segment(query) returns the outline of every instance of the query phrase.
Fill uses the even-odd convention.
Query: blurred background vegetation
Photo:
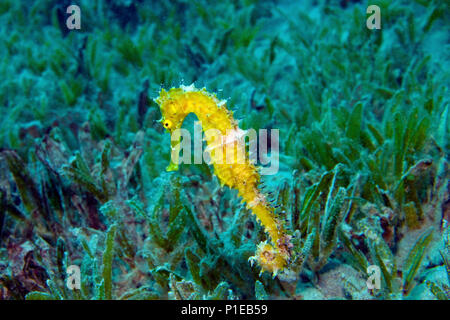
[[[68,30],[66,25],[68,1],[40,0],[34,2],[3,0],[0,5],[0,299],[449,299],[449,221],[450,217],[448,156],[449,144],[449,14],[444,1],[410,1],[305,1],[237,0],[212,3],[206,0],[172,1],[80,0],[81,30]],[[182,165],[178,173],[164,172],[169,160],[169,136],[157,122],[160,112],[153,100],[161,89],[191,83],[215,93],[232,107],[242,129],[280,129],[280,169],[277,175],[262,177],[294,241],[294,254],[288,274],[274,279],[249,265],[247,261],[266,234],[231,189],[222,188],[207,165]],[[382,30],[366,29],[366,8],[370,3],[381,7]],[[382,268],[381,290],[366,290],[367,266],[374,264]],[[81,266],[82,290],[69,290],[65,284],[69,264]],[[192,131],[193,114],[183,126]]]

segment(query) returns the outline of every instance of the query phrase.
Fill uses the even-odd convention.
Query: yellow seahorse
[[[264,194],[259,190],[260,176],[256,167],[249,161],[237,161],[235,156],[230,164],[230,159],[226,157],[226,147],[232,144],[234,155],[238,153],[238,143],[245,143],[240,138],[246,132],[240,129],[231,112],[227,109],[225,100],[219,101],[215,94],[208,93],[205,88],[199,90],[192,85],[178,88],[172,88],[168,91],[161,89],[159,97],[154,100],[159,105],[162,115],[161,124],[172,134],[175,130],[180,129],[185,118],[189,113],[194,113],[200,121],[209,150],[214,171],[221,184],[237,189],[239,195],[264,227],[271,239],[270,243],[266,241],[259,244],[255,256],[248,258],[252,265],[255,260],[261,266],[261,273],[268,270],[275,277],[278,273],[286,268],[291,255],[290,250],[292,246],[290,242],[291,237],[287,235],[281,223],[274,214],[274,208],[269,205]],[[219,144],[216,137],[207,134],[209,129],[214,129],[221,135]],[[171,160],[167,171],[178,170],[178,164]],[[172,150],[176,150],[180,140],[172,139],[171,144]]]

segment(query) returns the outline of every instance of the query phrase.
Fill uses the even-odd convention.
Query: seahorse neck
[[[216,129],[224,133],[229,129],[234,128],[236,125],[231,113],[226,109],[224,101],[220,101],[214,96],[209,95],[202,92],[191,92],[187,94],[185,107],[184,109],[186,114],[194,113],[201,123],[204,131],[211,129]]]

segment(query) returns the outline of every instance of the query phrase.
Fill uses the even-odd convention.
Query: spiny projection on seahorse
[[[194,113],[200,121],[210,155],[212,167],[221,184],[238,190],[239,195],[268,233],[270,240],[258,244],[256,254],[248,259],[252,265],[255,260],[261,268],[261,273],[265,271],[271,272],[274,277],[286,268],[289,262],[292,245],[290,241],[291,237],[287,235],[281,222],[277,218],[273,208],[268,202],[265,195],[259,190],[260,178],[258,168],[245,157],[245,162],[237,161],[237,157],[226,158],[227,150],[233,150],[233,155],[238,155],[238,148],[248,154],[245,148],[245,140],[240,138],[246,133],[240,129],[237,122],[233,117],[232,111],[228,110],[224,99],[219,101],[216,95],[207,92],[205,88],[199,89],[193,85],[167,90],[162,89],[155,101],[159,105],[162,115],[161,122],[165,129],[172,134],[178,129],[180,129],[185,118],[189,113]],[[178,164],[171,160],[167,171],[178,170]],[[171,147],[173,151],[179,145],[180,141],[176,139],[171,139]],[[211,128],[219,133],[219,137],[206,134]]]

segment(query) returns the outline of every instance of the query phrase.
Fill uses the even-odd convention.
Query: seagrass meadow
[[[399,299],[448,300],[450,296],[449,100],[450,64],[450,20],[448,2],[435,0],[394,1],[320,0],[297,1],[253,0],[212,1],[200,0],[147,1],[110,0],[40,1],[1,0],[0,13],[0,300],[136,299]],[[251,262],[262,241],[271,242],[265,227],[242,200],[240,191],[223,184],[211,165],[181,163],[177,171],[165,171],[171,160],[171,137],[162,124],[158,97],[173,88],[186,88],[192,84],[226,101],[226,106],[242,130],[279,129],[279,168],[275,174],[261,176],[258,187],[273,209],[275,250],[287,249],[278,272]],[[73,4],[79,5],[81,29],[68,29],[66,8]],[[381,29],[367,29],[368,5],[378,5],[381,16]],[[182,127],[191,132],[200,115],[188,114]],[[378,270],[379,286],[371,287],[366,281],[375,274],[367,270]],[[284,248],[277,243],[278,238],[287,239]]]

